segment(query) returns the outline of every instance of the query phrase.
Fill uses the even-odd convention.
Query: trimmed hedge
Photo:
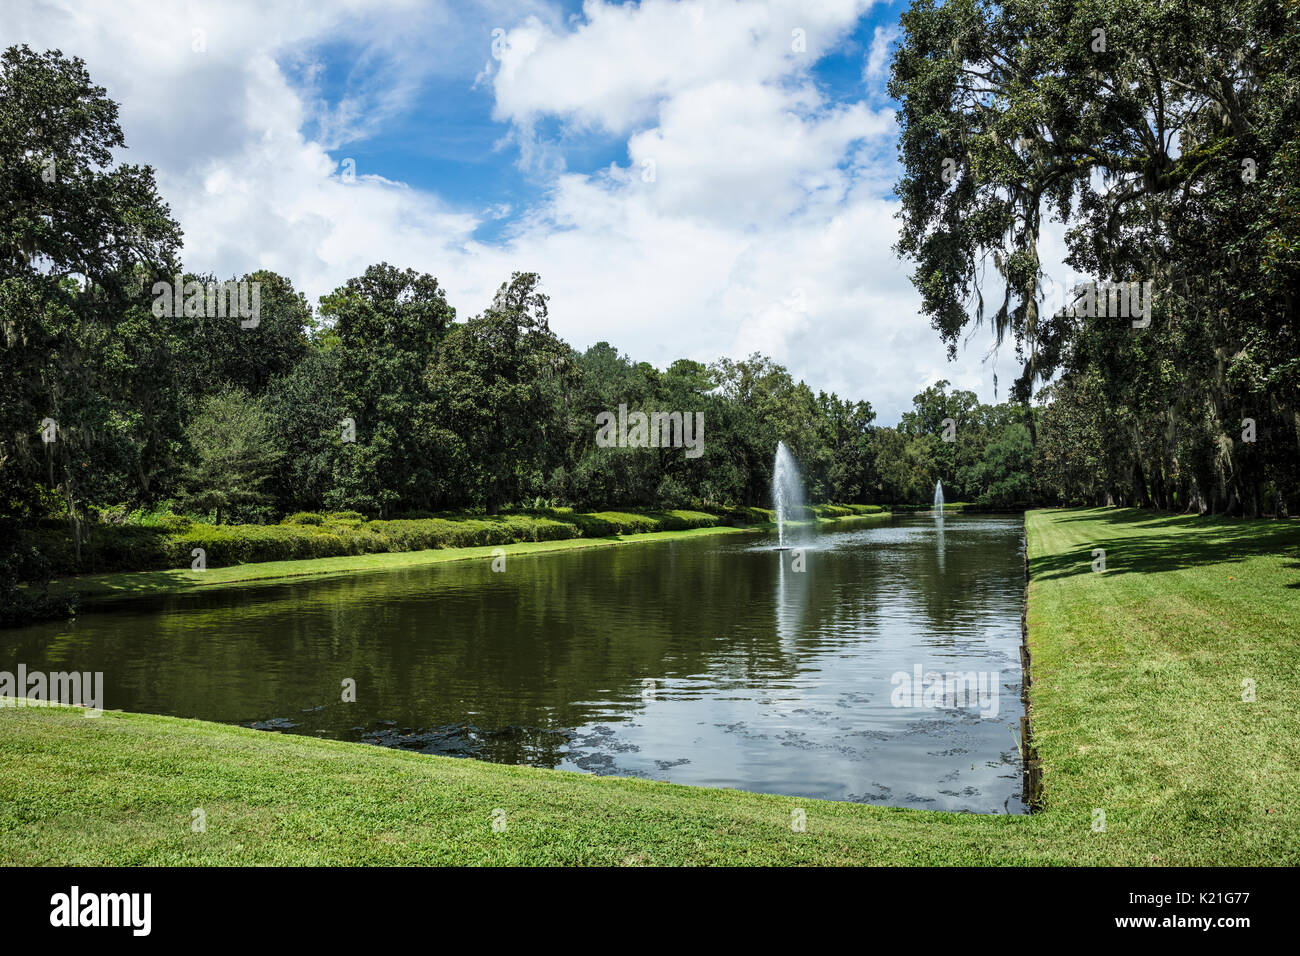
[[[603,512],[589,515],[560,511],[492,516],[450,516],[366,521],[357,513],[299,513],[276,525],[210,525],[181,518],[151,526],[95,525],[87,529],[78,562],[70,535],[65,528],[29,532],[33,544],[49,558],[56,575],[154,570],[190,567],[195,549],[203,549],[208,567],[267,561],[294,560],[372,553],[499,545],[523,541],[543,541],[712,526],[721,523],[716,516],[700,512],[678,511],[644,513]]]
[[[545,541],[710,527],[725,523],[767,525],[774,520],[771,510],[756,508],[735,509],[720,515],[700,511],[676,510],[638,512],[608,511],[577,513],[566,507],[490,516],[453,514],[386,520],[367,520],[357,512],[297,513],[274,525],[211,525],[169,515],[151,525],[93,525],[87,530],[78,562],[66,525],[27,532],[31,543],[47,556],[56,575],[160,570],[190,567],[195,549],[203,549],[208,568],[267,561],[296,560],[361,554],[509,544],[522,541]],[[834,516],[880,511],[879,506],[818,506],[819,513]]]
[[[832,504],[813,505],[813,510],[819,518],[829,518],[879,514],[884,513],[885,509],[879,505],[854,505]]]

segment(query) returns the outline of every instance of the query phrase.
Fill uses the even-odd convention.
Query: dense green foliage
[[[222,514],[268,500],[261,487],[282,455],[274,443],[276,437],[260,401],[252,399],[241,389],[233,387],[205,398],[185,431],[191,453],[191,462],[184,472],[179,490],[179,504],[187,510],[215,513],[215,522],[220,525]]]
[[[1027,407],[1034,385],[1054,378],[1040,422],[1026,414],[1025,427],[1041,432],[1038,482],[1045,498],[1251,514],[1293,512],[1300,501],[1300,348],[1294,322],[1300,259],[1300,5],[1282,0],[1160,2],[1156,0],[945,0],[915,0],[902,18],[903,34],[889,90],[900,101],[903,225],[898,249],[916,262],[914,281],[935,327],[954,351],[970,323],[983,321],[986,291],[997,306],[991,318],[999,340],[1011,336],[1025,364],[1015,395]],[[1067,265],[1094,283],[1149,283],[1142,320],[1135,323],[1115,305],[1091,310],[1068,276],[1052,274],[1042,256],[1045,224],[1053,218],[1066,225]]]

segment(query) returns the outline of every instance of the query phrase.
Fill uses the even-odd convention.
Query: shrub
[[[662,513],[661,518],[662,530],[680,530],[705,527],[713,527],[721,524],[718,516],[704,512],[680,509],[675,509]]]
[[[882,506],[876,505],[842,504],[829,504],[814,505],[814,511],[818,517],[826,518],[843,517],[881,513],[883,510]]]
[[[647,512],[606,511],[576,514],[571,508],[555,508],[542,513],[494,515],[444,515],[432,517],[366,521],[358,512],[297,513],[274,525],[214,525],[173,514],[157,516],[150,525],[88,525],[79,563],[66,522],[29,532],[30,543],[49,559],[51,569],[58,574],[96,573],[189,568],[194,548],[203,548],[209,568],[242,563],[474,546],[495,546],[521,541],[546,541],[715,526],[723,521],[717,514],[683,509]],[[772,521],[770,510],[751,508],[733,510],[728,517],[758,524]]]
[[[193,522],[189,517],[183,515],[167,514],[159,517],[153,526],[161,528],[165,531],[172,532],[181,532],[187,530],[192,526]]]
[[[319,513],[313,512],[298,512],[284,518],[280,524],[295,525],[307,525],[318,526],[323,524],[325,519]]]

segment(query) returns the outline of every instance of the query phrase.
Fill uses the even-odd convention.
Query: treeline
[[[1295,15],[1259,1],[1245,24],[1196,4],[1191,21],[1241,48],[1252,69],[1229,77],[1232,92],[1188,94],[1187,30],[1163,34],[1149,3],[1114,11],[1151,49],[1139,58],[1125,45],[1086,60],[1066,34],[1039,37],[1019,6],[913,5],[892,87],[904,108],[903,253],[916,258],[925,308],[953,349],[970,320],[965,300],[987,254],[1004,277],[1005,297],[993,320],[1027,359],[1010,404],[988,406],[940,381],[922,392],[896,428],[877,427],[871,403],[814,391],[766,357],[674,362],[666,370],[633,361],[605,342],[579,352],[554,335],[538,275],[516,272],[479,314],[460,321],[434,276],[379,263],[311,305],[285,275],[253,271],[223,309],[216,277],[182,274],[180,229],[157,191],[152,168],[113,161],[124,142],[115,106],[75,59],[14,46],[0,55],[0,495],[0,603],[42,573],[42,555],[17,544],[22,526],[65,521],[76,551],[87,527],[184,515],[220,522],[274,522],[299,512],[348,512],[389,519],[460,509],[499,510],[545,506],[719,509],[769,504],[773,449],[783,440],[798,458],[811,501],[924,505],[941,479],[948,499],[990,506],[1107,501],[1254,514],[1295,508],[1300,464],[1300,353],[1293,324],[1300,228],[1300,108],[1297,104]],[[1156,294],[1148,328],[1070,309],[1039,315],[1038,201],[1051,199],[1071,223],[1071,262],[1082,271],[1120,281],[1153,276]],[[638,440],[636,412],[703,416],[698,445]],[[1142,124],[1179,124],[1182,154],[1147,156],[1138,142],[1165,141]],[[1083,77],[1047,104],[1022,85],[1033,74]],[[967,89],[959,63],[981,63],[989,86]],[[596,440],[604,414],[620,414],[617,442]],[[1128,184],[1127,193],[1102,190],[1099,170]],[[953,153],[962,159],[954,182],[938,174]],[[999,110],[961,103],[972,97],[1000,99]],[[1110,93],[1092,77],[1115,74]]]
[[[900,101],[903,227],[898,250],[916,262],[914,280],[933,324],[953,351],[973,324],[989,318],[1000,338],[1012,339],[1025,365],[1013,392],[1027,408],[1038,385],[1037,476],[1043,497],[1070,503],[1111,503],[1249,516],[1294,514],[1300,503],[1300,340],[1295,320],[1300,266],[1300,6],[1275,0],[1248,0],[1230,5],[1200,0],[1173,6],[1154,0],[1088,3],[1019,0],[990,4],[917,0],[902,17],[903,35],[893,66],[890,93]],[[1040,257],[1043,223],[1053,219],[1066,225],[1067,265],[1078,274],[1144,292],[1140,320],[1108,296],[1091,306],[1087,293],[1047,306],[1042,284],[1066,284]]]
[[[27,380],[28,427],[9,437],[6,477],[32,494],[18,497],[22,518],[64,518],[74,530],[89,522],[129,523],[134,515],[169,511],[219,523],[268,523],[298,512],[354,512],[379,519],[456,510],[568,506],[592,510],[613,506],[728,508],[770,504],[773,449],[784,440],[801,464],[810,501],[927,503],[941,477],[951,499],[1006,506],[1033,498],[1032,447],[1018,407],[981,405],[970,391],[947,393],[945,381],[922,392],[897,429],[876,427],[871,405],[812,390],[763,355],[704,364],[682,358],[663,370],[633,361],[606,342],[575,351],[549,329],[548,304],[535,273],[517,273],[482,314],[460,322],[434,277],[380,263],[323,298],[315,311],[282,275],[259,271],[240,280],[260,287],[260,315],[252,328],[235,316],[157,315],[148,301],[129,305],[115,322],[81,323],[73,312],[61,313],[55,347]],[[636,436],[637,412],[700,422],[693,447],[684,446],[676,425]],[[615,447],[601,447],[598,425],[606,415],[622,422]],[[180,283],[200,294],[213,278],[185,274]]]

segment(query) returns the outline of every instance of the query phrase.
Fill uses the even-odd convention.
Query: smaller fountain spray
[[[944,498],[941,480],[936,482],[933,503],[933,515],[938,519],[942,520],[944,513]]]

